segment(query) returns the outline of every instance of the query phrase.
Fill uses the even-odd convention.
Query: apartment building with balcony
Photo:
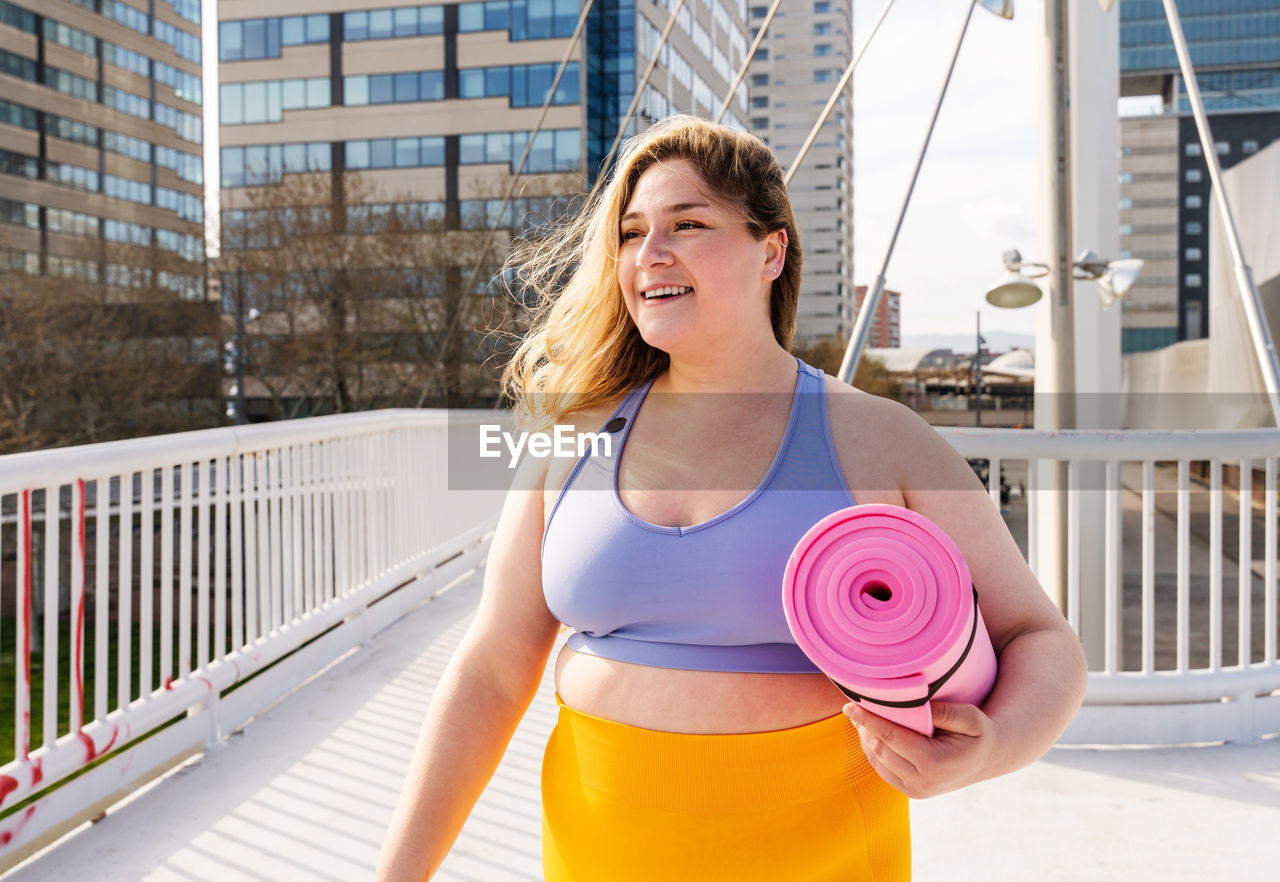
[[[789,186],[804,246],[805,275],[797,316],[797,341],[805,345],[823,337],[849,337],[857,315],[853,277],[853,83],[848,84]],[[750,66],[750,129],[771,144],[785,169],[790,166],[852,56],[852,3],[848,0],[790,0],[782,4]],[[753,30],[763,24],[768,5],[751,5],[750,20]]]

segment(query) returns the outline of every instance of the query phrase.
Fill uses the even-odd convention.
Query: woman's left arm
[[[1034,577],[992,500],[966,461],[930,426],[905,408],[896,409],[883,425],[893,440],[891,467],[905,506],[932,520],[955,541],[970,568],[984,619],[999,661],[996,685],[981,708],[965,704],[932,702],[936,734],[931,738],[890,722],[850,704],[845,709],[857,727],[868,759],[885,780],[915,799],[935,795],[1019,769],[1044,755],[1065,729],[1083,702],[1086,680],[1086,661],[1078,638]]]

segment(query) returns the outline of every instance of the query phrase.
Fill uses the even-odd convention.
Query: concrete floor
[[[480,591],[474,576],[404,619],[257,718],[218,751],[198,759],[4,877],[15,880],[331,880],[343,882],[371,878],[381,840],[400,787],[426,701],[465,627]],[[1275,877],[1275,850],[1269,834],[1280,827],[1280,740],[1183,749],[1095,750],[1058,748],[1021,772],[912,805],[915,875],[920,880],[1237,880]],[[437,880],[495,882],[540,879],[538,768],[556,710],[548,678]]]

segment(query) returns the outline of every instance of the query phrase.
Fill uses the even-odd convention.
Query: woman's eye
[[[641,235],[638,231],[632,230],[621,233],[621,240],[624,242],[632,241]]]
[[[677,230],[684,229],[697,229],[700,225],[692,221],[680,221],[675,225]]]

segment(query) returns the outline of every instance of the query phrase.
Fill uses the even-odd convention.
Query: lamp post
[[[974,364],[975,412],[975,427],[981,427],[982,400],[982,349],[984,341],[981,335],[980,326],[981,311],[976,312],[976,338]]]
[[[260,318],[260,311],[255,307],[251,307],[246,314],[245,303],[244,271],[242,267],[236,271],[235,306],[235,337],[226,348],[230,349],[232,361],[230,365],[223,366],[235,375],[231,391],[234,401],[226,410],[227,417],[234,416],[237,425],[243,425],[247,422],[245,394],[245,376],[247,357],[246,325]]]

